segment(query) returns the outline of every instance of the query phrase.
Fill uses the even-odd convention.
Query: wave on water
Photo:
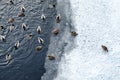
[[[119,40],[120,40],[119,34],[120,34],[119,28],[120,22],[119,24],[120,18],[119,19],[120,12],[119,7],[120,1],[118,0],[70,0],[72,20],[73,25],[76,29],[78,33],[78,36],[75,38],[76,46],[74,49],[69,52],[65,52],[61,60],[58,65],[58,71],[57,76],[53,79],[56,80],[120,80],[120,55],[120,51],[119,46],[120,48],[120,44]],[[108,47],[108,53],[104,52],[101,47],[101,45],[104,45]]]

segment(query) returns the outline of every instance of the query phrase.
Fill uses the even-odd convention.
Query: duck
[[[38,41],[40,44],[44,44],[44,40],[42,38],[38,37]]]
[[[20,8],[22,12],[25,12],[25,9],[24,4],[23,6],[22,4]]]
[[[5,58],[7,59],[5,60],[9,62],[11,59],[12,58],[10,53],[8,53]]]
[[[22,23],[22,28],[25,32],[27,26],[26,25],[25,23]]]
[[[44,21],[46,18],[44,14],[42,14],[41,17],[42,20]]]
[[[12,24],[9,28],[10,31],[12,32],[14,28],[14,24]]]
[[[0,39],[4,42],[6,42],[6,34],[5,36],[1,35],[0,34]]]
[[[38,25],[37,30],[38,34],[42,33],[41,32],[41,27],[39,26]]]
[[[10,0],[8,1],[12,4],[14,4],[13,0]]]
[[[14,18],[9,18],[8,21],[8,23],[13,23],[14,22]]]
[[[73,31],[71,31],[71,35],[73,36],[77,36],[79,34],[77,32]]]
[[[22,12],[20,13],[18,13],[18,17],[24,17],[26,15]]]
[[[56,35],[59,34],[60,30],[56,28],[51,32]]]
[[[108,52],[108,48],[104,45],[101,45],[102,49],[106,52]]]
[[[17,50],[20,45],[19,41],[17,41],[14,46],[15,50],[16,48]]]
[[[49,10],[50,9],[57,7],[53,4],[54,5],[50,4],[48,6]]]
[[[41,0],[41,2],[44,2],[44,0]]]
[[[53,8],[57,7],[55,6],[57,5],[53,4]]]
[[[0,25],[0,29],[4,29],[4,26],[2,25]]]
[[[28,35],[27,36],[28,39],[32,39],[33,35],[32,33]]]
[[[34,49],[37,51],[40,51],[42,48],[42,46],[38,46]]]
[[[61,17],[59,13],[56,17],[56,22],[59,23],[61,21]]]
[[[49,60],[55,60],[55,55],[53,54],[51,54],[47,56]]]

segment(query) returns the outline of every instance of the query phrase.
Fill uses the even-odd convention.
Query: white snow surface
[[[76,36],[75,41],[77,46],[72,50],[70,52],[66,52],[60,63],[59,62],[59,67],[57,77],[53,80],[120,80],[120,0],[69,0],[71,4],[72,16],[72,21],[75,28],[78,33],[78,36]],[[109,52],[107,53],[102,50],[101,45],[104,45],[108,47]]]

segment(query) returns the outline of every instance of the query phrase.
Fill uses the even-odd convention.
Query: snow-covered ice
[[[59,64],[58,74],[56,78],[53,80],[120,80],[120,0],[69,0],[71,4],[72,14],[72,21],[75,28],[79,35],[75,38],[75,41],[77,46],[71,51],[66,53]],[[108,48],[109,52],[107,53],[106,53],[102,50],[101,45],[106,45]]]

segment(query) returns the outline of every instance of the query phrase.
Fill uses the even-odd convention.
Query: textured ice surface
[[[58,74],[56,78],[53,80],[120,80],[120,29],[119,31],[120,25],[120,5],[120,0],[70,0],[72,12],[72,20],[74,27],[75,25],[76,30],[78,33],[79,34],[75,39],[77,46],[70,52],[66,52],[62,60],[59,64]],[[110,52],[106,53],[102,50],[101,46],[102,44],[107,46],[109,51]]]

